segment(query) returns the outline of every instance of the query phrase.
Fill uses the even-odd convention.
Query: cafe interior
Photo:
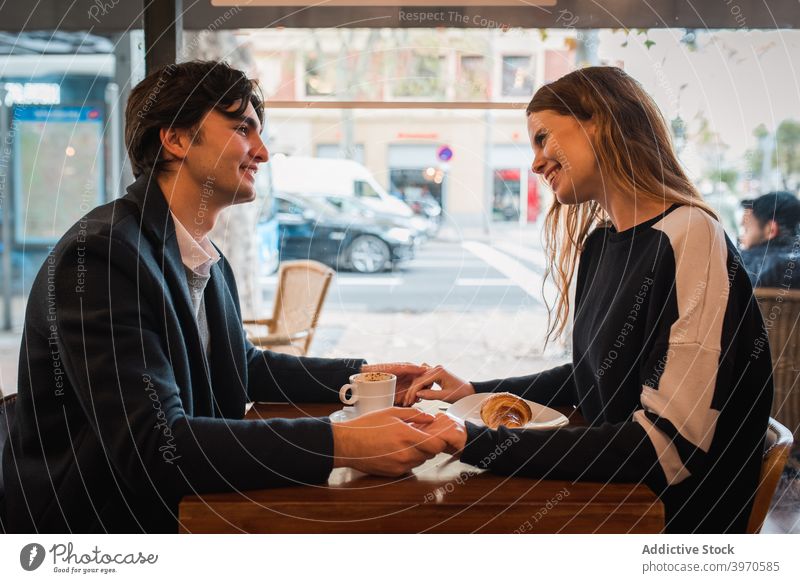
[[[3,83],[2,135],[13,142],[13,99],[40,108],[53,106],[47,95],[60,91],[61,102],[75,104],[75,124],[91,127],[94,103],[99,111],[104,146],[103,165],[89,198],[82,190],[70,199],[74,218],[50,225],[23,245],[7,204],[3,208],[3,311],[7,330],[20,328],[26,283],[19,290],[10,275],[18,262],[34,269],[47,261],[51,239],[96,204],[112,201],[135,179],[126,161],[122,114],[133,86],[149,73],[187,59],[187,39],[198,39],[200,34],[249,36],[261,31],[323,39],[335,34],[354,43],[356,36],[406,39],[405,34],[485,34],[489,43],[510,44],[512,53],[469,53],[468,43],[450,47],[458,56],[438,62],[469,70],[481,56],[499,72],[484,93],[464,90],[466,81],[445,80],[429,92],[419,84],[393,85],[391,90],[350,90],[321,75],[293,88],[265,78],[267,121],[283,128],[274,151],[318,155],[337,148],[370,169],[384,186],[389,183],[420,208],[428,204],[465,232],[498,220],[529,229],[540,229],[550,196],[527,171],[528,157],[519,163],[514,152],[529,147],[522,116],[530,96],[542,84],[583,65],[611,64],[590,47],[599,29],[644,38],[656,31],[716,31],[745,36],[754,31],[794,30],[800,27],[800,11],[794,2],[763,3],[753,0],[731,2],[546,0],[426,0],[363,2],[332,0],[310,3],[288,0],[153,0],[141,2],[81,0],[68,7],[57,0],[40,0],[35,7],[18,2],[1,8],[0,36],[6,49],[0,60],[0,79]],[[442,451],[401,477],[370,475],[352,467],[334,467],[325,483],[288,483],[276,487],[188,493],[177,503],[177,533],[194,533],[665,533],[666,514],[662,500],[647,483],[537,478],[486,471]],[[757,289],[754,294],[767,325],[772,360],[774,393],[757,486],[745,532],[800,533],[800,458],[794,445],[800,438],[800,290]],[[271,304],[242,318],[250,343],[266,350],[297,356],[315,356],[314,346],[325,334],[324,310],[333,281],[348,278],[317,261],[289,260],[269,274]],[[343,404],[369,403],[362,384],[380,385],[393,375],[377,371],[374,378],[354,380],[335,402],[249,402],[244,420],[260,424],[270,419],[326,418],[341,413]],[[462,163],[470,136],[453,137],[447,148],[424,132],[425,125],[449,119],[491,123],[511,137],[505,151],[490,140],[475,146],[475,158],[509,155],[505,168]],[[30,64],[46,52],[64,60],[101,51],[113,55],[113,69],[99,62],[59,79],[59,72],[26,80],[21,58]],[[586,424],[579,407],[547,407],[533,402],[517,425],[553,432]],[[530,38],[533,30],[541,43],[558,42],[558,49],[543,49],[534,80],[514,89],[513,67],[519,66],[518,47]],[[355,113],[367,120],[355,139],[346,128],[319,138],[319,130],[291,131],[303,117],[333,115],[342,120]],[[452,403],[431,399],[418,405],[426,412],[487,421],[477,400],[468,398]],[[5,384],[0,412],[0,452],[8,442],[15,423],[16,391]],[[438,157],[424,183],[412,183],[416,157],[429,150]],[[457,199],[457,184],[477,181],[495,193],[468,200]],[[367,270],[377,260],[368,245],[349,256],[350,265]],[[352,85],[360,87],[359,72],[376,55],[352,55]],[[415,126],[406,136],[393,130],[388,138],[380,130],[406,121]],[[99,89],[92,81],[93,67],[103,68],[110,81]],[[387,155],[371,153],[370,138],[389,143]],[[48,216],[48,202],[43,195],[26,203]],[[16,185],[2,181],[3,201],[11,200]],[[501,442],[494,455],[500,457],[515,444]],[[275,259],[264,256],[254,260],[260,270]],[[243,306],[249,288],[238,273]],[[491,315],[472,314],[490,330]],[[503,197],[495,194],[506,183],[513,184]],[[38,229],[35,217],[29,221],[28,234]],[[264,128],[268,148],[273,149],[268,127]],[[570,353],[569,342],[557,349]],[[296,200],[286,195],[287,209]]]

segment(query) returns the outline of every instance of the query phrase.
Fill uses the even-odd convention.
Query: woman
[[[485,382],[466,382],[438,366],[413,383],[403,398],[407,406],[418,398],[454,401],[476,392],[507,391],[550,406],[578,406],[589,426],[546,431],[517,430],[519,440],[485,467],[495,472],[551,479],[647,483],[665,503],[667,532],[744,532],[758,478],[772,395],[771,364],[763,323],[745,270],[716,217],[684,173],[673,150],[666,125],[655,104],[635,80],[616,67],[591,67],[571,73],[537,91],[527,109],[529,133],[535,156],[532,169],[549,183],[555,195],[545,226],[550,275],[559,289],[547,338],[561,334],[571,309],[568,291],[577,267],[572,363],[528,376]],[[508,428],[494,431],[440,417],[434,426],[466,463],[478,463],[510,436]]]

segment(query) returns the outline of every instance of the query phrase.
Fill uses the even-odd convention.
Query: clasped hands
[[[334,450],[334,467],[351,467],[368,473],[386,476],[399,476],[438,454],[444,452],[459,455],[466,443],[466,430],[463,422],[441,413],[434,416],[411,407],[419,399],[437,399],[452,403],[464,397],[475,393],[474,387],[446,370],[440,366],[417,365],[409,363],[386,363],[363,366],[361,372],[385,372],[394,374],[397,378],[394,407],[363,415],[353,420],[333,424]],[[433,390],[434,383],[439,385],[440,390]]]

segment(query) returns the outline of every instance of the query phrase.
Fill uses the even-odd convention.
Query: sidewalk
[[[543,219],[536,223],[523,225],[513,222],[494,222],[489,224],[488,232],[484,226],[459,227],[452,224],[444,224],[437,236],[438,241],[459,242],[470,240],[485,242],[493,242],[503,240],[530,246],[537,248],[541,247],[541,240],[543,225]]]
[[[440,311],[420,314],[404,313],[349,313],[338,311],[323,311],[318,332],[311,349],[311,356],[334,357],[362,357],[373,363],[395,361],[425,362],[432,365],[443,365],[467,380],[482,380],[527,374],[563,363],[570,358],[561,346],[551,346],[543,353],[543,339],[546,326],[546,314],[541,311],[519,311],[515,312],[492,310],[477,314]]]

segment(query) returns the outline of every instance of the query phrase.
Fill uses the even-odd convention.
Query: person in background
[[[741,255],[744,265],[754,287],[796,289],[800,289],[800,230],[800,200],[790,192],[780,191],[766,194],[755,199],[742,201],[745,211],[742,220],[742,232],[740,236]]]

